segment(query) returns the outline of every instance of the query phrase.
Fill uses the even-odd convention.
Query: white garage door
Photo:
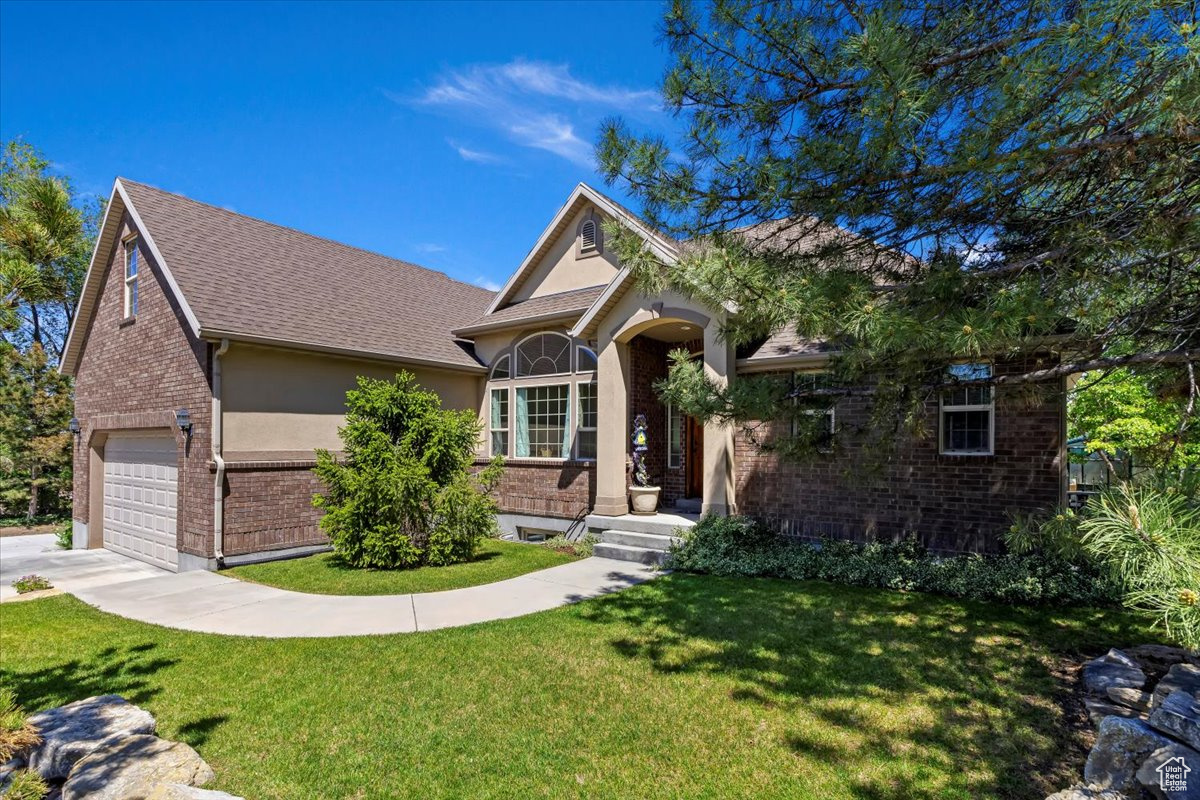
[[[177,570],[178,556],[176,545],[177,473],[177,447],[173,437],[114,435],[106,441],[104,449],[104,528],[103,539],[105,548],[172,570]]]

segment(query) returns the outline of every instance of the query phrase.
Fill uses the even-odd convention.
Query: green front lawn
[[[1072,696],[1063,666],[1108,648],[1149,640],[1149,633],[1121,613],[1084,609],[1024,610],[925,596],[807,583],[672,574],[620,593],[539,614],[463,628],[408,635],[316,640],[245,639],[168,630],[103,614],[68,596],[0,606],[0,678],[29,710],[108,692],[120,693],[158,715],[160,734],[192,743],[217,771],[219,788],[251,798],[678,797],[907,798],[1038,798],[1077,780],[1085,751],[1074,728],[1080,709],[1064,713],[1058,702]]]
[[[440,567],[423,567],[407,570],[385,570],[359,569],[347,566],[330,553],[295,559],[235,567],[221,573],[246,580],[300,592],[347,595],[372,595],[424,593],[486,584],[573,561],[574,556],[533,544],[487,539],[482,542],[475,559],[469,562]]]

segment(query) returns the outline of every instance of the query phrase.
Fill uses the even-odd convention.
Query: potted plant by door
[[[649,450],[646,431],[647,421],[644,414],[638,414],[635,419],[632,437],[633,463],[633,484],[630,488],[631,503],[633,514],[651,515],[656,512],[661,487],[649,485],[649,477],[645,461],[645,453]]]

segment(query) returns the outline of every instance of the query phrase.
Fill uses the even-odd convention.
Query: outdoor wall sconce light
[[[175,412],[175,418],[177,427],[183,432],[190,437],[192,430],[192,423],[188,409],[180,409]]]
[[[76,437],[79,437],[81,433],[81,427],[78,418],[72,417],[68,424],[68,431]]]

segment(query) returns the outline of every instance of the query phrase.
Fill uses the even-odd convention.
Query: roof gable
[[[556,246],[560,248],[563,237],[574,238],[574,228],[582,211],[591,205],[603,215],[623,223],[642,236],[660,258],[674,259],[677,245],[673,240],[649,227],[630,211],[586,184],[579,183],[564,204],[555,215],[518,268],[495,296],[484,314],[489,316],[511,303],[538,296],[531,292],[521,293],[521,287],[540,269],[545,270],[544,260]],[[583,288],[590,282],[585,280],[578,286],[555,287],[558,292]],[[619,265],[610,260],[614,270],[607,282],[612,283],[620,274]]]
[[[118,178],[93,256],[63,362],[63,371],[71,374],[76,366],[103,276],[99,275],[111,254],[122,213],[127,211],[153,254],[195,334],[205,339],[229,338],[303,349],[342,353],[472,371],[483,371],[469,343],[454,339],[452,330],[478,317],[492,296],[490,292],[449,278],[442,273],[207,205],[142,184]]]

